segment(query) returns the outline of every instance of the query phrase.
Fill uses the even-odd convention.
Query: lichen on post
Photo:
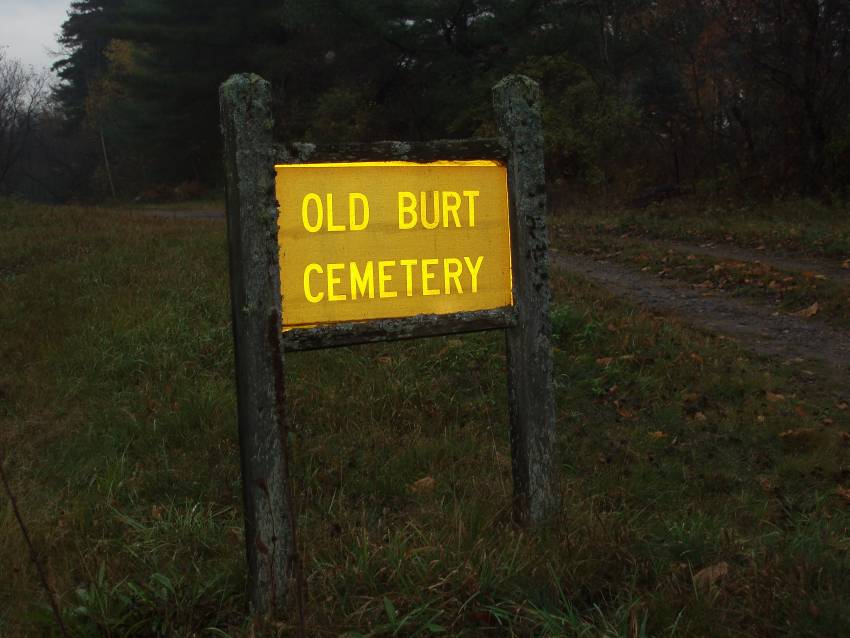
[[[546,202],[542,125],[539,87],[532,79],[521,75],[510,75],[493,87],[493,102],[500,134],[506,139],[509,151],[508,168],[511,215],[511,233],[514,297],[517,315],[517,325],[507,329],[508,387],[515,517],[521,524],[534,525],[543,522],[558,504],[553,453],[555,436],[555,409],[552,368],[550,308],[551,300],[547,235],[545,222]]]
[[[277,234],[277,207],[274,195],[274,168],[270,84],[258,76],[243,74],[233,76],[220,86],[220,109],[226,179],[227,230],[230,263],[230,288],[235,352],[239,434],[248,572],[248,601],[252,613],[262,615],[283,612],[286,595],[286,584],[293,568],[294,544],[291,531],[291,512],[287,499],[285,440],[282,387],[282,348],[280,330],[281,305]]]

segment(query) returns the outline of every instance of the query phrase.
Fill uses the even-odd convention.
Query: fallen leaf
[[[654,431],[649,433],[650,438],[652,438],[658,440],[666,438],[668,435],[662,431]]]
[[[785,400],[785,396],[781,394],[767,391],[766,396],[767,401],[772,402],[781,402]]]
[[[436,483],[435,479],[429,475],[416,481],[409,486],[409,490],[411,493],[418,494],[427,493],[433,491]]]
[[[618,407],[618,413],[622,418],[627,419],[631,419],[635,417],[635,413],[632,411],[624,407]]]
[[[698,571],[694,576],[694,583],[699,590],[703,592],[707,592],[721,579],[728,575],[729,571],[729,565],[724,560],[714,565],[706,567]]]
[[[819,309],[819,302],[814,302],[811,306],[792,313],[795,316],[806,318],[810,318],[814,316],[818,313]]]

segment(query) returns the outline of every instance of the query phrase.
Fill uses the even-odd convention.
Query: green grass
[[[307,590],[308,635],[391,636],[825,636],[850,632],[848,504],[836,488],[850,486],[850,427],[842,389],[816,382],[800,371],[753,358],[728,342],[639,311],[576,278],[556,277],[553,315],[559,428],[558,459],[563,506],[552,522],[535,535],[512,526],[503,338],[495,333],[296,354],[287,358],[294,468]],[[80,636],[292,635],[287,621],[254,630],[245,614],[244,561],[224,224],[107,215],[86,209],[38,208],[0,202],[0,445],[13,486],[73,633]],[[5,496],[0,501],[0,635],[51,635],[51,617]],[[724,560],[729,574],[708,588],[695,575]],[[434,489],[416,492],[409,486],[429,475]]]
[[[596,206],[567,208],[559,216],[572,236],[590,234],[630,234],[634,236],[689,241],[705,241],[726,242],[753,248],[762,247],[844,260],[850,258],[850,206],[846,203],[828,205],[809,199],[794,199],[769,203],[701,202],[686,200],[675,200],[653,205],[645,209],[600,208]]]

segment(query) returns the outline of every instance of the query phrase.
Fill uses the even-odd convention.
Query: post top
[[[520,74],[512,74],[505,77],[492,87],[493,95],[500,95],[508,93],[523,97],[530,102],[536,102],[540,96],[540,91],[538,83],[530,77]]]
[[[223,93],[224,91],[233,92],[243,92],[249,90],[270,90],[270,83],[258,75],[253,73],[239,73],[232,75],[220,85],[220,89]]]

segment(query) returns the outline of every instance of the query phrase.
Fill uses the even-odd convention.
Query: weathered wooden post
[[[239,434],[248,572],[248,597],[251,613],[262,614],[284,609],[286,582],[292,567],[293,542],[286,481],[285,428],[283,405],[283,368],[281,338],[281,302],[277,234],[277,205],[274,192],[275,184],[270,85],[258,75],[234,75],[220,87],[220,105],[227,189],[226,196],[232,318],[235,347]]]
[[[248,594],[252,612],[263,614],[284,608],[287,578],[298,568],[284,401],[283,352],[486,330],[506,330],[515,517],[523,525],[544,522],[557,502],[554,461],[555,415],[552,375],[550,307],[540,95],[536,83],[523,76],[508,76],[492,89],[501,138],[420,142],[381,142],[359,145],[274,144],[269,84],[256,75],[237,75],[220,86],[220,102],[227,186],[227,219],[248,573]]]
[[[557,503],[553,455],[555,436],[555,409],[552,370],[548,244],[545,221],[546,199],[539,86],[528,77],[511,74],[493,87],[493,99],[499,130],[507,142],[514,294],[518,322],[506,330],[507,340],[509,407],[515,517],[524,524],[535,524],[543,521]]]

